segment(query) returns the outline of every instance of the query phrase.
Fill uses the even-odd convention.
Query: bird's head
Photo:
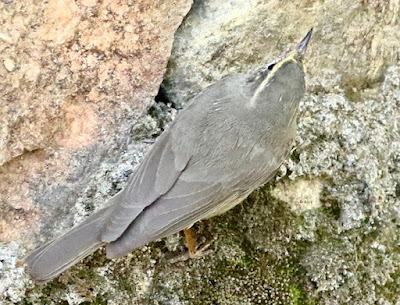
[[[304,74],[305,69],[304,67],[303,60],[312,32],[312,28],[303,39],[291,53],[268,64],[257,71],[249,77],[248,81],[251,87],[251,92],[252,96],[250,102],[251,106],[261,103],[267,99],[272,102],[284,100],[286,102],[295,101],[299,101],[304,94],[305,87]]]

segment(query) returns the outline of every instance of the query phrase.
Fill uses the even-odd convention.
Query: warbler
[[[255,189],[271,180],[289,153],[296,133],[296,121],[299,103],[305,93],[305,72],[303,60],[312,32],[312,28],[291,53],[264,66],[253,73],[229,75],[206,88],[194,97],[180,113],[170,127],[161,134],[141,163],[133,172],[126,187],[112,198],[104,208],[96,212],[71,230],[34,251],[27,259],[28,271],[32,278],[41,284],[50,280],[106,243],[107,258],[113,258],[125,255],[133,250],[150,242],[189,228],[197,221],[223,213],[241,202]],[[186,231],[189,243],[189,250],[193,255],[196,251],[188,231]]]

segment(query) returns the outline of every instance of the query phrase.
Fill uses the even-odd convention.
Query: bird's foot
[[[190,259],[199,259],[204,257],[213,252],[211,251],[213,250],[209,249],[209,248],[213,242],[214,241],[207,242],[203,247],[197,248],[193,251],[190,250],[184,254],[180,255],[169,260],[169,262],[173,264],[175,263],[182,262],[186,261]]]
[[[187,254],[189,259],[198,259],[204,257],[209,254],[212,253],[212,250],[208,248],[211,246],[211,245],[213,241],[211,241],[207,243],[202,247],[200,248],[195,250],[194,252],[188,251],[188,253]]]

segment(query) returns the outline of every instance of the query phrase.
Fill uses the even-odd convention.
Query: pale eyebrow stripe
[[[261,83],[257,88],[255,92],[250,100],[250,107],[254,106],[257,99],[263,89],[268,87],[269,83],[268,85],[269,80],[273,77],[276,71],[285,63],[289,61],[291,61],[298,62],[294,59],[294,55],[297,53],[295,52],[294,52],[286,58],[282,60],[276,64],[275,65],[272,70],[267,76]]]

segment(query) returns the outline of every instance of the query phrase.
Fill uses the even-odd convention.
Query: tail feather
[[[100,238],[100,233],[105,221],[112,210],[110,206],[93,214],[80,224],[61,236],[51,241],[37,249],[26,259],[28,266],[28,271],[31,277],[38,283],[44,283],[52,279],[93,252],[100,247],[103,243]]]

